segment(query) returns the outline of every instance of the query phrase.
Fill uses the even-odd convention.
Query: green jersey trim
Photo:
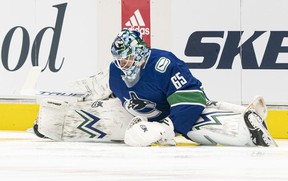
[[[181,105],[199,105],[205,107],[206,107],[206,100],[205,96],[203,92],[199,90],[181,90],[175,92],[167,98],[167,100],[171,107]]]

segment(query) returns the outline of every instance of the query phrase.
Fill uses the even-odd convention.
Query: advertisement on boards
[[[122,0],[121,12],[122,16],[122,29],[126,28],[129,29],[136,30],[140,32],[148,45],[150,46],[151,42],[151,36],[150,15],[150,0]]]
[[[25,1],[17,0],[11,1],[0,1],[0,21],[1,25],[0,36],[1,48],[0,81],[1,86],[0,95],[18,95],[32,66],[39,66],[41,71],[36,88],[43,90],[68,90],[71,82],[77,79],[80,79],[95,74],[97,67],[97,35],[97,25],[96,12],[97,2],[88,0],[85,4],[81,1],[74,1],[68,2],[60,0],[43,1],[39,0],[27,0]]]
[[[278,3],[270,0],[255,0],[251,1],[247,0],[225,0],[213,1],[209,0],[199,1],[176,0],[172,2],[172,16],[173,31],[172,35],[174,48],[173,48],[180,57],[189,67],[192,73],[203,82],[207,94],[210,99],[223,100],[230,102],[244,104],[249,104],[256,95],[261,95],[265,98],[268,105],[284,105],[288,103],[288,99],[287,95],[288,89],[285,82],[288,82],[288,24],[284,23],[288,17],[284,4],[288,5],[287,1],[282,1]],[[266,10],[273,12],[268,14]]]
[[[240,31],[240,8],[239,3],[235,3],[235,0],[221,0],[217,1],[209,0],[198,1],[190,0],[173,0],[171,7],[171,23],[172,35],[168,38],[172,38],[172,50],[179,58],[185,62],[194,76],[201,80],[207,95],[209,99],[216,100],[223,100],[234,103],[239,104],[241,103],[241,73],[242,69],[239,64],[240,60],[240,56],[238,54],[234,59],[233,69],[221,70],[216,69],[226,40],[227,34],[222,32],[223,30]]]

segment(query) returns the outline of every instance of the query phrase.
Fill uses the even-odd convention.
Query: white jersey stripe
[[[198,103],[185,102],[181,102],[181,103],[172,104],[171,107],[177,106],[180,105],[198,105],[204,107],[206,107],[206,105]]]
[[[179,90],[175,92],[198,92],[203,93],[203,91],[199,90]]]

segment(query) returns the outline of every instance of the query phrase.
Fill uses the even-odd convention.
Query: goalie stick
[[[29,71],[29,72],[24,83],[20,92],[20,95],[23,96],[35,97],[36,101],[39,102],[38,99],[42,99],[50,97],[51,98],[56,97],[62,100],[73,101],[71,102],[78,101],[85,101],[85,99],[90,95],[87,93],[83,92],[79,92],[53,91],[40,91],[36,90],[36,85],[39,79],[41,71],[41,68],[38,66],[33,66]]]
[[[27,76],[23,86],[20,92],[21,95],[32,96],[34,96],[36,92],[35,88],[41,72],[41,68],[37,66],[33,66],[30,70]]]

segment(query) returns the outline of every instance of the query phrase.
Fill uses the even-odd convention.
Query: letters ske
[[[187,42],[184,54],[189,57],[203,57],[203,61],[200,63],[186,63],[190,69],[208,69],[214,66],[219,56],[220,56],[218,65],[217,65],[216,69],[232,69],[232,66],[235,56],[240,55],[241,59],[242,69],[288,69],[288,59],[286,63],[277,63],[277,58],[279,53],[288,53],[288,46],[283,46],[282,43],[284,38],[288,38],[288,31],[271,31],[261,63],[258,66],[256,54],[253,44],[254,41],[262,35],[268,32],[264,31],[256,31],[244,42],[241,45],[240,42],[243,31],[228,31],[227,37],[221,55],[219,55],[221,45],[215,42],[208,43],[200,42],[204,38],[224,38],[224,31],[196,31],[191,34]]]

